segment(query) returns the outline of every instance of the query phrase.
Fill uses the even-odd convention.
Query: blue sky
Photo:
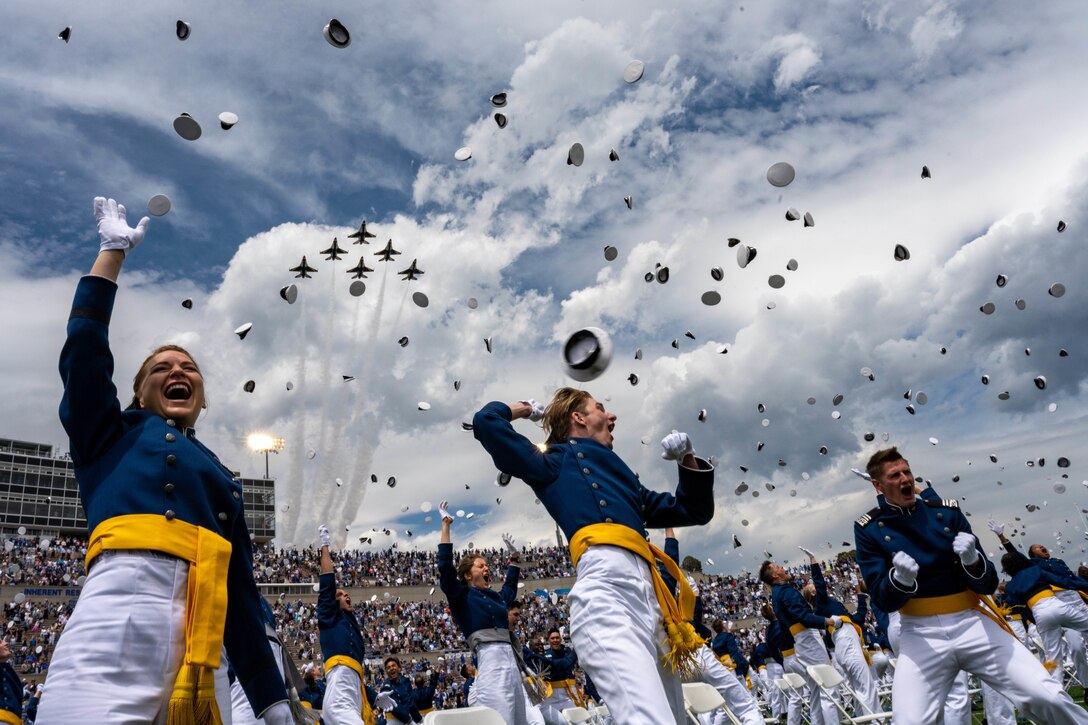
[[[1018,523],[1031,541],[1074,541],[1067,558],[1083,558],[1085,345],[1084,244],[1085,99],[1078,92],[1086,18],[1078,4],[920,2],[719,4],[694,0],[668,10],[643,2],[556,3],[529,8],[494,2],[453,2],[423,10],[323,3],[188,3],[181,9],[105,2],[88,8],[48,2],[0,9],[6,40],[0,47],[1,246],[9,262],[0,274],[7,436],[65,444],[55,411],[60,392],[55,367],[72,288],[96,253],[91,197],[115,195],[137,219],[151,194],[167,193],[175,205],[127,260],[112,331],[120,388],[148,349],[167,340],[190,345],[207,372],[211,409],[199,426],[203,439],[236,469],[258,475],[264,462],[244,447],[245,433],[263,429],[288,439],[275,459],[283,543],[307,544],[317,523],[327,520],[348,544],[378,528],[393,527],[398,546],[433,546],[438,535],[419,505],[447,498],[474,517],[455,528],[457,539],[493,545],[506,530],[533,542],[551,538],[553,528],[524,486],[496,489],[489,459],[459,424],[490,399],[544,398],[564,382],[557,351],[570,331],[595,324],[611,332],[617,351],[609,371],[586,387],[618,414],[617,451],[657,490],[675,485],[656,443],[674,427],[690,432],[698,452],[719,459],[716,516],[710,525],[684,534],[685,551],[714,559],[720,572],[758,565],[765,549],[789,559],[799,544],[837,551],[873,497],[852,474],[887,434],[944,496],[962,497],[986,546],[996,544],[980,523],[989,516]],[[363,217],[404,254],[388,266],[344,239]],[[303,253],[319,271],[289,307],[276,294]],[[374,271],[361,298],[349,295],[347,274],[361,252]],[[768,185],[765,169],[783,159],[796,166],[797,179],[785,189]],[[352,45],[336,50],[320,34],[332,16],[352,30]],[[204,127],[195,143],[178,138],[170,123],[184,110]],[[501,90],[509,94],[507,128],[498,129],[488,98]],[[728,236],[758,248],[756,261],[740,270]],[[647,64],[642,81],[624,84],[622,69],[634,57]],[[334,235],[350,250],[344,262],[321,260]],[[426,274],[411,284],[393,274],[415,258]],[[583,167],[567,166],[566,151],[577,140],[587,149]],[[671,267],[668,285],[642,281],[658,263]],[[784,220],[788,208],[813,213],[814,228]],[[189,41],[173,37],[179,16],[193,24]],[[221,110],[241,117],[229,132],[217,127]],[[906,389],[930,398],[908,415]],[[711,288],[723,295],[715,308],[698,301]],[[892,260],[897,242],[912,250],[909,262]],[[244,342],[231,334],[244,321],[255,325]],[[474,158],[457,163],[453,151],[467,144]],[[412,305],[415,290],[429,295],[429,308]],[[1046,293],[1055,281],[1069,289],[1060,299]],[[766,284],[772,273],[787,277],[782,290]],[[620,250],[614,263],[602,257],[606,243]]]

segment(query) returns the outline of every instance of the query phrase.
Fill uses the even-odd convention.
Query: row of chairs
[[[425,716],[423,720],[423,725],[506,725],[501,715],[491,708],[480,706],[451,710],[433,711]],[[597,725],[606,721],[609,713],[606,706],[601,705],[592,713],[581,707],[575,707],[564,709],[563,714],[567,722],[571,725]]]
[[[889,711],[854,716],[846,709],[835,692],[837,688],[842,690],[856,702],[862,701],[858,694],[852,690],[841,674],[829,664],[807,665],[807,671],[810,677],[830,698],[846,721],[854,725],[877,722],[891,722],[894,714]],[[783,677],[775,681],[775,685],[785,693],[794,693],[798,696],[802,696],[806,684],[804,678],[795,673],[785,673]]]

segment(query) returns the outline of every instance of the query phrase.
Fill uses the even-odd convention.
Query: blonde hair
[[[586,391],[565,387],[558,390],[545,410],[543,421],[544,430],[548,435],[547,444],[566,443],[571,427],[571,414],[582,409],[586,401],[593,397]]]

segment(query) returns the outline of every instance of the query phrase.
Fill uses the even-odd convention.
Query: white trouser
[[[1046,658],[1058,662],[1053,674],[1060,682],[1062,674],[1061,665],[1063,661],[1063,635],[1068,633],[1063,628],[1079,631],[1088,631],[1088,611],[1082,606],[1072,605],[1055,595],[1038,600],[1032,608],[1032,613],[1035,619],[1038,632],[1042,640]],[[1081,666],[1084,659],[1083,644],[1079,637],[1072,637],[1068,648],[1078,671],[1078,679],[1081,679]]]
[[[874,681],[878,681],[884,677],[888,670],[890,664],[889,659],[886,653],[880,650],[870,650],[870,655],[872,662],[870,669]]]
[[[265,722],[265,718],[257,718],[239,680],[235,680],[230,686],[230,705],[232,725],[260,725]],[[280,640],[269,637],[269,643],[282,680],[284,677],[284,665]]]
[[[839,714],[831,697],[812,681],[807,672],[807,665],[830,664],[830,658],[819,631],[812,629],[804,629],[795,635],[795,654],[801,666],[800,671],[809,687],[809,715],[813,725],[837,725],[839,721]]]
[[[973,608],[954,613],[925,616],[902,615],[898,658],[893,686],[893,703],[896,725],[930,725],[937,721],[954,679],[962,669],[973,674],[1004,694],[1020,708],[1025,717],[1051,725],[1088,724],[1088,713],[1076,705],[1024,646],[986,615]]]
[[[323,701],[322,720],[326,725],[363,725],[362,715],[363,685],[357,672],[347,665],[336,665],[325,675],[326,689]]]
[[[547,725],[567,725],[567,721],[562,714],[562,710],[567,708],[576,707],[577,705],[572,699],[566,689],[562,687],[553,687],[552,694],[549,698],[540,704],[539,709],[544,720]]]
[[[589,674],[616,722],[625,725],[661,725],[687,722],[680,675],[668,671],[663,663],[665,635],[660,607],[655,596],[649,567],[645,560],[629,551],[614,546],[596,545],[588,548],[578,561],[577,580],[569,595],[571,638],[581,666]]]
[[[803,718],[803,704],[802,693],[788,687],[783,693],[786,699],[787,719],[787,725],[801,725]],[[792,673],[800,675],[808,682],[807,672],[795,654],[785,656],[783,665],[784,673]]]
[[[961,671],[956,674],[953,680],[944,704],[942,725],[972,725],[971,702],[969,691],[968,672]]]
[[[844,623],[842,627],[836,629],[833,635],[835,661],[841,669],[842,673],[860,701],[855,710],[855,715],[874,714],[881,711],[878,698],[877,687],[865,658],[865,651],[856,631],[853,626]]]
[[[698,680],[712,685],[722,696],[729,710],[745,725],[763,725],[763,717],[753,696],[734,674],[719,661],[710,648],[704,645],[696,653],[699,670]]]
[[[477,650],[478,672],[468,697],[469,706],[488,706],[500,713],[507,725],[530,725],[535,722],[544,722],[539,709],[532,705],[524,689],[520,672],[511,646],[503,641],[481,644]]]
[[[898,658],[899,654],[899,649],[901,629],[901,614],[897,611],[888,613],[889,622],[887,634],[894,657]]]
[[[980,685],[982,693],[985,717],[988,725],[1016,725],[1015,709],[1012,703],[999,692],[982,681]]]
[[[766,661],[766,668],[764,672],[766,692],[768,693],[768,701],[770,705],[772,713],[776,718],[787,712],[787,699],[785,694],[775,684],[775,680],[781,679],[784,673],[784,667],[778,664],[775,660],[771,659]]]
[[[73,613],[59,639],[46,677],[47,690],[41,701],[35,722],[44,725],[55,723],[165,723],[166,710],[185,652],[185,613],[189,563],[164,554],[133,551],[111,551],[95,559]],[[216,670],[216,695],[224,725],[230,723],[229,692],[225,665]]]

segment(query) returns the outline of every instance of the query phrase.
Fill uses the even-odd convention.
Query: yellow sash
[[[336,655],[325,661],[325,671],[326,677],[333,668],[341,665],[346,666],[353,670],[359,676],[361,700],[362,704],[361,717],[366,725],[375,725],[376,721],[375,715],[366,695],[366,688],[363,678],[363,670],[361,664],[352,657],[344,655]]]
[[[23,719],[12,712],[4,709],[0,709],[0,723],[5,723],[11,725],[22,725]]]
[[[721,664],[732,671],[735,670],[736,665],[731,656],[727,653],[716,657],[721,663]]]
[[[973,592],[966,590],[955,594],[935,597],[923,597],[910,599],[900,610],[902,614],[913,616],[927,616],[953,613],[970,609],[975,609],[990,618],[1011,636],[1016,637],[1006,620],[1000,615],[998,606],[989,595],[981,596]]]
[[[1075,590],[1080,596],[1085,603],[1088,603],[1088,595],[1084,592],[1079,590]],[[1065,588],[1056,586],[1052,586],[1053,591],[1063,591],[1067,589]]]
[[[618,524],[597,523],[579,529],[570,540],[571,561],[575,564],[590,545],[610,545],[620,547],[639,555],[648,563],[656,596],[662,612],[669,650],[665,657],[665,662],[673,672],[678,672],[683,676],[694,676],[697,670],[695,653],[706,641],[696,633],[690,621],[694,615],[695,595],[677,564],[666,554],[652,545],[631,528]],[[674,597],[665,584],[655,565],[659,560],[677,583],[679,601]]]
[[[92,533],[85,560],[88,571],[94,559],[104,550],[149,549],[170,554],[190,563],[186,605],[186,639],[185,664],[215,668],[219,666],[227,607],[227,576],[232,544],[215,532],[177,519],[169,520],[157,514],[135,514],[114,517],[100,523]]]
[[[560,688],[566,690],[572,701],[579,707],[585,707],[585,699],[578,689],[577,682],[573,679],[550,681],[547,684],[554,690]]]
[[[795,654],[795,648],[790,648],[788,649],[780,651],[783,656],[783,657],[792,656]]]
[[[864,643],[864,635],[861,627],[857,624],[847,615],[843,615],[839,617],[845,622],[850,624],[857,633],[865,660],[869,666],[873,663]],[[833,634],[836,628],[832,626],[828,628],[829,632]]]
[[[799,622],[793,624],[788,628],[792,636],[796,637],[800,632],[804,631],[808,627]]]
[[[1037,603],[1046,598],[1050,598],[1055,596],[1053,590],[1048,588],[1040,591],[1034,595],[1028,600],[1027,604],[1029,608],[1033,608]]]

